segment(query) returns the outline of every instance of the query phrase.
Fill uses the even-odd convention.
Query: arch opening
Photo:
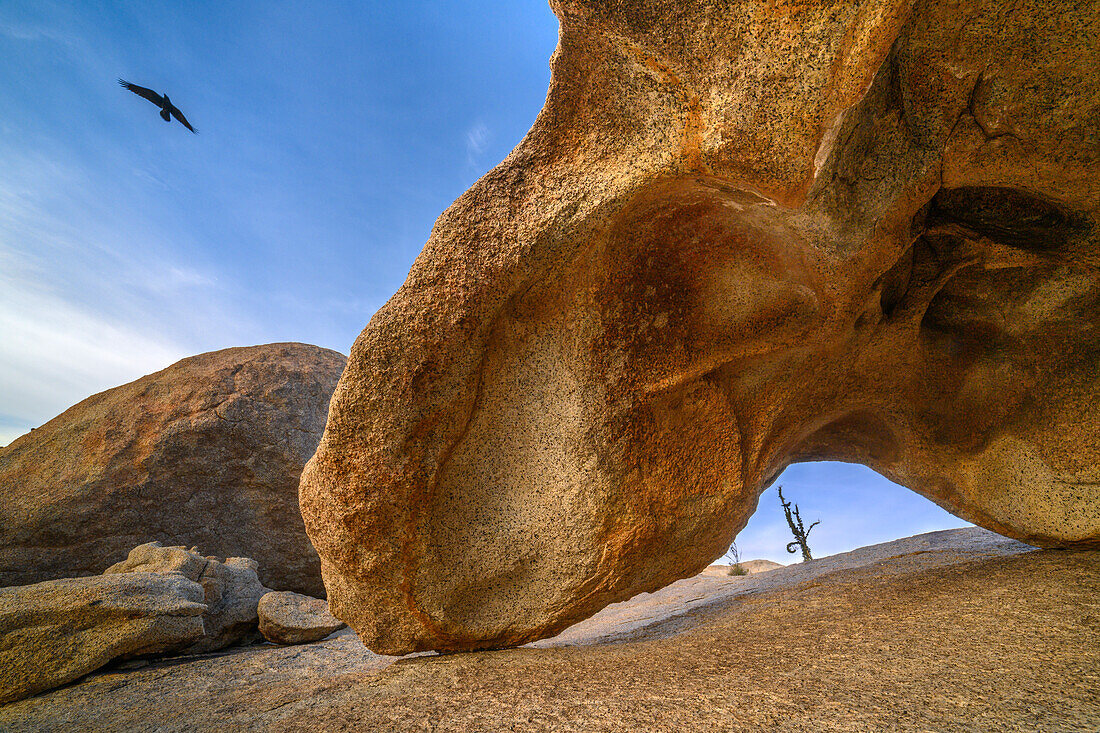
[[[799,555],[785,552],[785,547],[792,539],[777,494],[777,487],[782,486],[785,498],[799,505],[806,525],[818,520],[822,522],[809,534],[809,543],[815,558],[823,557],[928,532],[974,526],[969,522],[952,514],[920,494],[894,482],[862,464],[833,461],[808,461],[789,465],[760,496],[757,508],[736,539],[743,560],[763,559],[786,564],[799,561]]]

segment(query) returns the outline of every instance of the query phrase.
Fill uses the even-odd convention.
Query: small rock
[[[258,609],[260,631],[267,640],[279,644],[299,644],[317,641],[346,625],[332,615],[325,600],[286,591],[281,592],[269,592],[260,599]]]
[[[132,573],[55,580],[0,590],[0,704],[13,701],[68,683],[118,658],[175,651],[203,638],[203,587],[177,572],[159,573],[136,572]]]
[[[156,541],[133,548],[126,560],[107,569],[104,574],[140,572],[165,573],[179,573],[202,586],[207,610],[203,617],[206,631],[203,638],[185,650],[186,654],[198,654],[216,650],[242,641],[258,624],[257,605],[268,589],[259,580],[256,561],[248,558],[229,558],[223,563],[212,557],[204,557],[194,548],[188,550],[183,547],[163,547]]]

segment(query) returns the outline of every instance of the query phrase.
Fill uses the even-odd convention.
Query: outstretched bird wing
[[[179,109],[174,106],[173,105],[169,112],[190,131],[197,134],[196,130],[191,126]]]
[[[121,78],[117,81],[122,87],[138,95],[159,106],[163,104],[164,98],[152,90],[127,82]]]

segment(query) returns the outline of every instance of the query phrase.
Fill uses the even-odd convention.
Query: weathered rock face
[[[332,616],[325,600],[286,591],[268,593],[261,598],[259,604],[259,630],[267,640],[275,643],[287,645],[308,643],[322,639],[337,630],[344,627],[344,623]]]
[[[263,580],[270,587],[323,595],[317,557],[306,535],[296,502],[300,470],[315,448],[326,420],[328,401],[346,360],[339,353],[304,344],[274,344],[224,350],[187,358],[162,371],[96,395],[84,401],[0,451],[0,585],[18,585],[53,578],[102,573],[106,567],[125,558],[131,548],[152,540],[201,548],[219,556],[248,556],[259,561]]]
[[[206,610],[203,614],[204,636],[182,651],[189,654],[197,654],[217,650],[238,642],[259,627],[258,607],[260,599],[270,591],[262,585],[258,577],[256,561],[249,558],[231,557],[222,562],[215,557],[203,557],[195,548],[188,550],[183,547],[164,547],[155,541],[135,548],[130,552],[126,560],[107,569],[105,575],[127,573],[178,573],[202,586]]]
[[[378,652],[506,647],[553,634],[606,605],[698,572],[724,551],[776,474],[794,460],[860,461],[978,525],[1041,546],[1100,545],[1100,81],[1090,72],[1100,51],[1100,4],[881,0],[866,2],[555,2],[562,30],[546,106],[521,146],[442,215],[407,281],[360,335],[334,397],[325,435],[301,482],[302,513],[321,558],[332,610]]]
[[[178,573],[134,573],[48,581],[19,587],[0,588],[0,704],[68,683],[116,658],[175,651],[203,637],[203,588]]]

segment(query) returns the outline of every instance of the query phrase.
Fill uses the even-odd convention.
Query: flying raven
[[[181,111],[173,105],[167,95],[160,95],[152,90],[128,82],[120,78],[118,82],[124,88],[142,97],[155,104],[161,109],[160,116],[164,121],[169,122],[172,115],[189,130],[193,133],[196,133],[195,129],[190,125]]]

